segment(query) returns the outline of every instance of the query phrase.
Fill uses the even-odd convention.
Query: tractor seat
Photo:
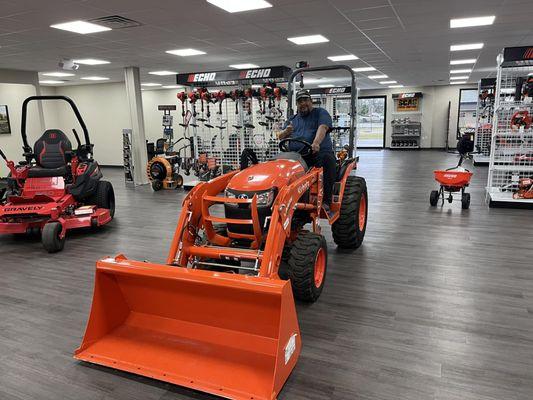
[[[72,150],[72,146],[70,141],[63,132],[57,129],[51,129],[45,131],[41,137],[35,142],[34,149],[34,153],[36,165],[30,168],[28,177],[51,177],[64,176],[68,173],[67,165],[68,161],[67,156]]]
[[[279,153],[272,158],[276,160],[279,159],[284,159],[297,161],[301,164],[306,172],[309,168],[306,162],[300,153],[296,152],[281,152]]]

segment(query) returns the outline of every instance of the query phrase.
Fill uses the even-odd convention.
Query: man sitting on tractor
[[[305,158],[306,163],[310,166],[323,167],[323,188],[324,192],[323,203],[324,208],[328,211],[332,200],[332,191],[336,176],[336,162],[331,139],[330,134],[332,127],[332,119],[328,111],[320,107],[314,108],[309,90],[301,89],[296,93],[297,113],[285,126],[284,130],[277,133],[278,139],[284,139],[288,137],[304,140],[312,144],[312,149],[314,154]],[[298,151],[303,145],[292,141],[290,144],[290,151]]]

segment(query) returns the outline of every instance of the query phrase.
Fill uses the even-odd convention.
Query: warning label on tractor
[[[285,347],[285,365],[287,365],[290,360],[296,349],[296,340],[297,334],[293,334],[290,338],[286,346]]]

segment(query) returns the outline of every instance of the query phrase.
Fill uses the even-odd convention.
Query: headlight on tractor
[[[270,207],[274,200],[276,193],[275,188],[266,191],[258,192],[242,192],[234,191],[227,188],[224,193],[226,198],[252,199],[255,194],[257,197],[257,203],[258,207]],[[235,203],[234,206],[238,206]]]

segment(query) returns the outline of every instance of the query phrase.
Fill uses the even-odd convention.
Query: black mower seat
[[[307,164],[301,154],[297,152],[281,152],[279,153],[272,158],[276,160],[279,159],[283,159],[292,160],[300,162],[306,172],[309,168]]]
[[[54,169],[68,165],[67,164],[67,153],[72,152],[72,146],[70,141],[63,132],[57,129],[50,129],[45,131],[41,137],[35,142],[34,149],[34,153],[37,165],[38,166],[44,169]]]
[[[28,178],[45,177],[54,177],[65,176],[68,171],[66,165],[56,168],[44,168],[36,166],[31,167],[28,173]]]

